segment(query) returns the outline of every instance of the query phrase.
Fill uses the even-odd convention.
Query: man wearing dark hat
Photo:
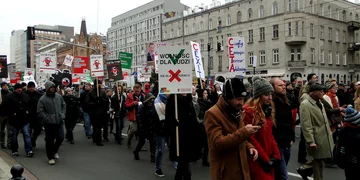
[[[35,83],[32,81],[30,81],[27,86],[27,90],[24,92],[30,97],[29,106],[30,106],[29,113],[30,124],[31,132],[31,140],[33,148],[37,147],[36,146],[36,142],[37,138],[40,134],[42,129],[42,126],[40,122],[37,117],[37,105],[39,100],[42,95],[35,89]]]
[[[247,156],[251,156],[254,161],[258,158],[258,153],[254,146],[247,141],[251,135],[259,130],[261,126],[254,126],[250,124],[245,127],[242,118],[242,107],[247,94],[244,85],[240,79],[235,78],[227,80],[224,86],[224,91],[222,96],[220,96],[217,103],[205,113],[204,124],[208,138],[210,154],[210,160],[211,176],[213,180],[215,180],[221,177],[225,180],[231,180],[235,179],[244,180],[250,180],[250,171]],[[222,169],[226,169],[226,173],[223,173]]]
[[[5,102],[7,97],[10,93],[9,89],[8,91],[8,86],[6,82],[2,82],[1,85],[0,104],[0,144],[1,148],[5,149],[6,148],[5,143],[5,128],[7,129],[8,133],[7,144],[9,148],[10,146],[10,136],[9,129],[8,120],[7,116],[6,109],[2,102]]]
[[[18,147],[18,143],[17,136],[21,130],[23,135],[25,146],[25,152],[28,157],[33,157],[34,154],[32,150],[31,137],[30,133],[29,114],[30,108],[29,103],[30,99],[28,95],[22,92],[21,84],[16,83],[14,87],[14,93],[10,94],[4,103],[5,109],[7,113],[10,126],[11,138],[11,145],[12,155],[15,157],[19,156],[18,151],[19,145]]]
[[[325,159],[332,157],[332,149],[334,146],[332,135],[327,117],[326,112],[321,101],[320,101],[324,94],[325,86],[315,83],[309,87],[309,95],[301,103],[300,108],[300,112],[302,132],[304,136],[307,148],[308,155],[313,157],[313,171],[315,180],[323,180],[323,168]],[[303,170],[307,167],[303,166],[298,169],[299,174],[305,179],[307,178]]]

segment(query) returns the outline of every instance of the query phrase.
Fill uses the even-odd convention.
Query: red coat
[[[273,125],[270,118],[267,118],[261,129],[256,133],[251,135],[249,141],[255,148],[258,152],[258,159],[255,161],[252,160],[252,157],[249,157],[248,159],[250,170],[251,180],[275,180],[274,168],[268,173],[264,172],[260,162],[266,163],[270,161],[270,156],[280,160],[281,156],[274,138],[272,132]],[[245,125],[253,123],[254,113],[252,109],[251,110],[246,104],[244,107],[245,112],[244,115],[244,121]]]
[[[136,100],[138,103],[139,101],[143,102],[144,100],[144,95],[142,94],[141,93],[140,98],[134,99],[134,94],[132,93],[130,93],[127,98],[125,102],[125,107],[128,111],[127,116],[128,120],[131,121],[135,122],[136,120],[136,118],[137,108],[139,106],[135,105]]]

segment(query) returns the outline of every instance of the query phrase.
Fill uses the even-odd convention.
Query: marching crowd
[[[165,145],[169,147],[169,156],[176,170],[175,180],[191,180],[190,163],[202,159],[202,166],[210,167],[211,179],[239,180],[289,180],[287,167],[291,154],[292,145],[295,141],[295,125],[301,124],[301,136],[299,144],[298,161],[302,166],[297,169],[302,178],[306,179],[313,174],[315,180],[323,180],[323,166],[335,164],[344,169],[347,180],[358,179],[356,171],[360,168],[360,89],[355,82],[346,91],[344,85],[330,79],[323,85],[317,83],[317,74],[309,74],[305,85],[300,77],[287,82],[279,78],[264,79],[257,76],[253,77],[251,83],[244,83],[238,78],[229,79],[222,85],[207,86],[204,80],[199,86],[194,86],[191,94],[166,95],[158,93],[158,85],[136,83],[130,90],[119,84],[109,88],[95,81],[93,86],[87,82],[78,93],[71,88],[60,89],[51,81],[46,82],[44,92],[37,91],[33,82],[26,84],[15,84],[10,91],[7,83],[1,83],[0,114],[0,140],[1,148],[10,149],[14,157],[19,156],[18,135],[20,131],[23,135],[26,156],[33,157],[37,139],[44,128],[45,134],[45,146],[49,164],[54,165],[59,157],[58,151],[65,138],[70,144],[75,144],[73,130],[80,118],[84,120],[85,135],[98,146],[102,146],[109,141],[109,134],[113,134],[117,143],[121,145],[125,139],[122,135],[125,120],[129,121],[128,134],[125,144],[131,149],[134,137],[137,141],[133,155],[135,160],[139,160],[141,151],[146,141],[150,144],[150,159],[155,165],[155,174],[160,177],[165,177],[161,167]],[[308,161],[307,156],[313,158]]]

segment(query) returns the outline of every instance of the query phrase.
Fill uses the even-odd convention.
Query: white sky
[[[98,0],[58,0],[54,1],[44,0],[1,0],[0,23],[0,54],[8,55],[8,60],[10,55],[10,35],[12,30],[26,29],[26,27],[40,24],[51,25],[60,25],[73,26],[75,29],[75,33],[79,33],[81,20],[84,15],[86,19],[88,33],[93,32],[97,32],[97,8]],[[105,35],[111,24],[111,18],[151,1],[152,0],[99,0],[99,32]],[[202,4],[209,5],[212,0],[181,0],[182,3],[192,7]],[[220,0],[223,4],[224,0]]]

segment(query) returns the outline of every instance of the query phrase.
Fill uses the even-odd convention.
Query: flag
[[[176,13],[177,12],[171,11],[169,12],[164,13],[164,16],[167,18],[175,17]]]
[[[56,70],[56,73],[52,74],[52,78],[54,83],[55,83],[56,86],[61,85],[65,87],[71,87],[72,85],[72,74],[69,73],[65,71],[65,72],[60,70]]]
[[[108,78],[110,80],[115,80],[113,81],[123,80],[123,74],[121,65],[121,61],[119,60],[113,60],[111,61],[107,61],[106,64],[107,62]]]
[[[0,78],[8,78],[8,71],[7,60],[7,56],[5,55],[0,55]]]

